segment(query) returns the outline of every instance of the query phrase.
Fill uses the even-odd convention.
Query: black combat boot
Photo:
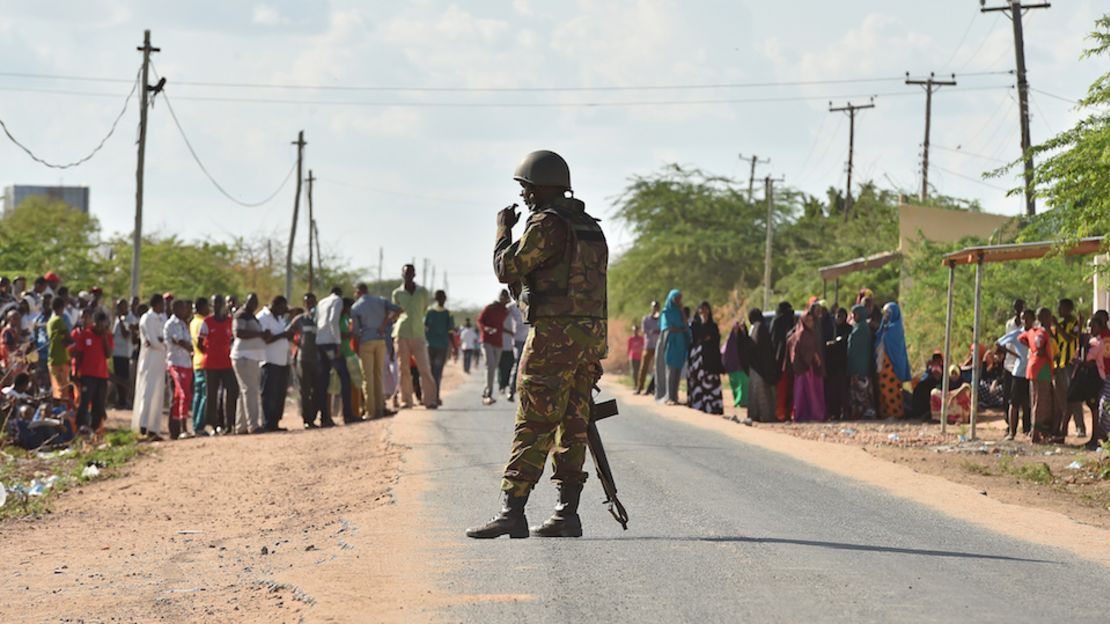
[[[502,508],[499,514],[483,526],[473,527],[466,531],[466,536],[477,539],[487,539],[496,538],[503,535],[508,535],[512,538],[529,538],[529,530],[524,511],[528,498],[528,494],[521,496],[513,496],[508,492],[502,492]]]
[[[539,537],[582,537],[581,521],[577,511],[579,505],[583,484],[559,484],[559,501],[555,508],[554,514],[543,525],[531,528],[531,535]]]

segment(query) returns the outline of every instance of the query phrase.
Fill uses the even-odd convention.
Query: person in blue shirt
[[[356,286],[357,299],[350,311],[354,333],[358,341],[358,355],[362,371],[362,380],[367,415],[371,418],[379,418],[393,415],[397,412],[387,410],[383,390],[383,374],[386,363],[388,329],[401,313],[403,309],[382,297],[370,294],[366,284],[361,283]]]

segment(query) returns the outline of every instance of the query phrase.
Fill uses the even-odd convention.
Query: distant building
[[[47,186],[25,185],[12,185],[5,188],[4,197],[4,210],[8,211],[14,208],[27,198],[33,196],[41,196],[62,201],[85,214],[89,214],[89,187],[79,186]]]

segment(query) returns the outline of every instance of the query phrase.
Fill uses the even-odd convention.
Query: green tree
[[[862,185],[849,218],[843,217],[843,200],[838,190],[830,188],[824,205],[815,197],[806,198],[803,203],[807,208],[797,220],[785,225],[775,237],[775,292],[777,297],[790,301],[796,306],[814,295],[823,295],[825,286],[819,274],[819,268],[860,257],[896,250],[898,246],[898,198],[896,192],[879,189],[869,182]],[[852,300],[855,292],[864,287],[871,288],[879,300],[897,299],[900,265],[896,262],[878,269],[854,273],[842,277],[840,281],[841,305]],[[831,301],[834,285],[829,283]]]
[[[740,291],[750,290],[762,280],[766,209],[762,202],[748,203],[745,188],[733,180],[672,164],[656,174],[634,177],[617,202],[617,219],[630,229],[634,239],[633,244],[613,261],[610,276],[610,311],[613,316],[633,316],[641,312],[650,300],[661,300],[671,288],[683,289],[686,302],[694,304],[703,298],[720,305]],[[795,211],[794,196],[784,193],[775,207],[775,220],[785,220]]]
[[[38,196],[31,196],[4,214],[0,221],[0,267],[9,275],[21,273],[31,278],[52,270],[58,273],[66,280],[73,283],[94,283],[105,273],[107,255],[99,240],[100,226],[96,219],[59,200]]]
[[[140,292],[145,296],[155,292],[173,292],[176,296],[191,298],[216,292],[241,294],[242,282],[237,266],[237,258],[234,247],[226,243],[186,242],[177,237],[151,234],[143,237],[141,264]],[[106,291],[121,296],[129,291],[131,259],[131,238],[117,237],[110,242],[112,253],[112,266],[105,279]]]

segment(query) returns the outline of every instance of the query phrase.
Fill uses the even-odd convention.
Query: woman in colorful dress
[[[903,384],[911,379],[910,369],[906,347],[902,317],[898,304],[891,302],[883,306],[882,322],[876,336],[876,363],[879,374],[879,417],[883,419],[893,418],[902,420],[904,413]]]

